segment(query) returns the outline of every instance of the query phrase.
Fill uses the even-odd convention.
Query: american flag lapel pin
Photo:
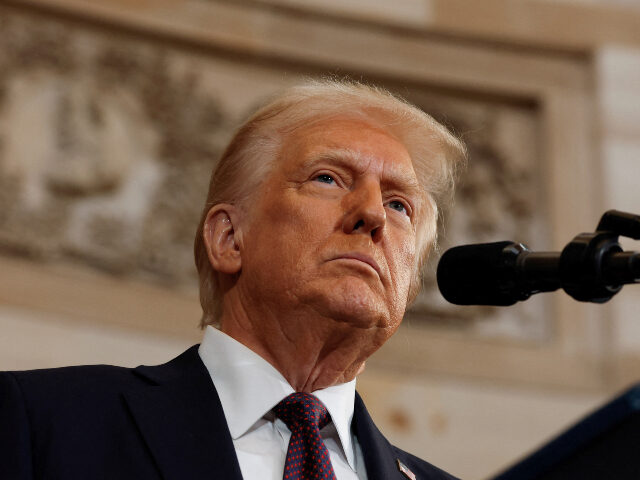
[[[405,476],[411,480],[416,480],[416,476],[415,475],[405,464],[400,461],[400,459],[396,459],[398,468],[400,472],[404,474]]]

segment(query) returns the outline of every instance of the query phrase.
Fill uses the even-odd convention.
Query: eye
[[[392,209],[395,210],[408,216],[409,214],[408,210],[404,203],[398,200],[392,200],[394,201],[390,201],[387,205]]]
[[[332,184],[336,184],[336,182],[332,176],[328,174],[320,174],[315,177],[314,180],[319,182],[321,183]]]

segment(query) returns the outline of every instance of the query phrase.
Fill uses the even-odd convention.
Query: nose
[[[351,191],[344,199],[345,208],[346,214],[343,221],[343,231],[348,234],[359,233],[370,234],[374,242],[379,241],[382,237],[384,226],[386,222],[386,212],[383,204],[380,186],[377,182],[372,180],[372,181],[363,182]]]

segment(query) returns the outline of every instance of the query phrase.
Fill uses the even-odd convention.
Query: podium
[[[640,480],[640,382],[604,406],[574,425],[534,453],[491,479],[493,480]]]

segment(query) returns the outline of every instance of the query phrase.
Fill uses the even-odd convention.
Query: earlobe
[[[227,204],[218,204],[210,209],[205,220],[203,231],[203,239],[206,246],[209,261],[215,271],[228,274],[235,274],[239,272],[241,268],[241,244],[238,231],[233,224],[239,221],[236,209],[233,205]]]

